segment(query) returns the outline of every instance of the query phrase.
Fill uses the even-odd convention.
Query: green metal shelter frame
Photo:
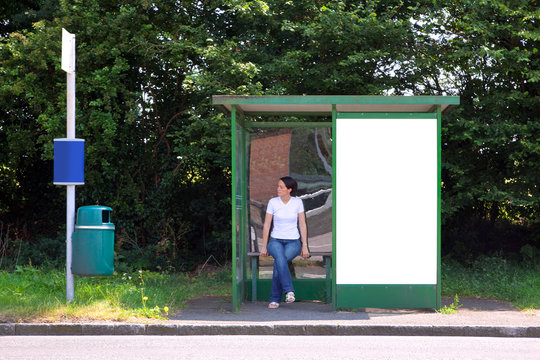
[[[245,96],[214,95],[212,99],[213,103],[231,115],[232,179],[232,266],[233,310],[238,311],[242,301],[249,297],[250,283],[246,277],[247,238],[249,229],[248,222],[248,189],[247,176],[249,144],[246,134],[252,128],[332,128],[332,154],[336,154],[336,145],[339,139],[336,125],[339,119],[349,119],[353,122],[368,118],[374,121],[386,119],[431,119],[436,122],[437,196],[436,233],[436,282],[427,284],[341,284],[336,281],[337,275],[336,269],[341,266],[336,261],[336,236],[336,210],[340,205],[335,193],[340,191],[336,186],[336,171],[338,159],[332,160],[332,247],[331,300],[334,308],[369,307],[394,308],[439,308],[441,287],[441,233],[440,229],[441,215],[441,115],[459,104],[459,97],[445,96]],[[277,116],[314,117],[323,121],[297,122],[284,121],[264,121],[264,116],[271,116],[273,120]],[[325,283],[303,279],[295,282],[295,288],[304,286],[325,289]],[[260,280],[262,292],[269,289],[269,281]]]

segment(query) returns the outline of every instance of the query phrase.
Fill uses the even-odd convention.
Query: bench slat
[[[310,255],[313,256],[331,256],[332,254],[332,252],[310,252]],[[247,255],[251,257],[256,257],[260,256],[260,252],[247,252]]]

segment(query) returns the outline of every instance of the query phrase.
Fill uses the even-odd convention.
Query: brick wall
[[[288,133],[252,140],[251,144],[250,159],[250,179],[249,183],[251,200],[259,201],[265,203],[271,198],[277,196],[276,190],[279,178],[289,175],[289,154],[291,139],[291,132]]]

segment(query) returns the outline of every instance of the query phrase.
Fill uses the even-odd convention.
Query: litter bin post
[[[104,206],[83,206],[78,209],[77,214],[77,221],[73,235],[73,241],[72,250],[73,254],[72,267],[73,274],[90,276],[103,275],[112,275],[114,272],[114,233],[115,227],[111,220],[111,216],[112,208]]]

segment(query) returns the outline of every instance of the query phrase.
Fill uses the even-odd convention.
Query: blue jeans
[[[270,302],[280,302],[283,294],[294,290],[288,264],[294,258],[299,255],[302,247],[300,239],[279,239],[271,238],[267,246],[268,253],[274,258],[272,285],[270,297]]]

